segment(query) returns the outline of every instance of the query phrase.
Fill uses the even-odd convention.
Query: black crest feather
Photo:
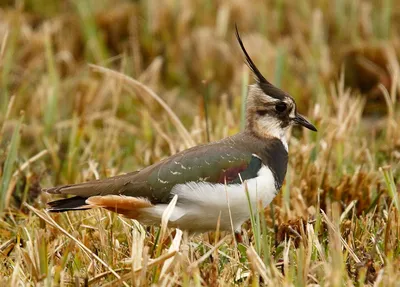
[[[245,56],[247,64],[254,74],[255,76],[256,81],[261,84],[270,84],[270,82],[265,79],[265,78],[258,69],[252,60],[247,52],[241,39],[240,36],[237,25],[235,24],[236,37],[243,52]]]

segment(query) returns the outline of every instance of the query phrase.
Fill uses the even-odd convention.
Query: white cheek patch
[[[265,131],[267,134],[277,138],[281,140],[286,150],[287,152],[288,150],[288,145],[286,137],[286,132],[288,128],[289,127],[283,128],[281,126],[281,122],[277,119],[273,117],[269,116],[264,116],[258,120],[259,125],[258,127],[261,131]]]
[[[283,132],[284,134],[284,130],[281,126],[281,122],[277,119],[273,117],[269,116],[263,116],[263,117],[259,119],[259,128],[263,131],[267,131],[265,132],[275,137],[280,138],[280,136]]]
[[[274,117],[266,115],[259,119],[260,127],[264,130],[270,131],[271,134],[275,136],[282,129],[280,121]]]

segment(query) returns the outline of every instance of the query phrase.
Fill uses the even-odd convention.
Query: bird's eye
[[[286,112],[287,107],[286,103],[280,102],[282,103],[277,103],[275,106],[276,111],[280,113],[284,112],[285,110]]]

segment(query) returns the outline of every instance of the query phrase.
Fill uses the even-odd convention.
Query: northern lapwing
[[[248,197],[254,206],[261,201],[264,207],[271,202],[283,184],[288,164],[288,146],[285,134],[291,125],[298,124],[316,132],[315,127],[297,112],[295,101],[290,95],[271,84],[260,72],[246,51],[236,27],[236,37],[256,81],[249,89],[246,104],[246,123],[244,131],[216,142],[196,146],[178,153],[141,170],[109,178],[77,184],[66,185],[45,189],[47,193],[75,195],[73,197],[49,202],[49,211],[60,212],[101,207],[118,213],[147,225],[155,225],[160,223],[162,215],[172,198],[177,195],[176,205],[170,217],[169,226],[196,232],[215,230],[219,219],[220,230],[238,230],[243,222],[250,218]]]

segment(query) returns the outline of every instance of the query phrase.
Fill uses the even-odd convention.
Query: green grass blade
[[[275,80],[275,84],[277,87],[281,87],[282,83],[282,80],[285,68],[285,59],[286,53],[285,49],[281,48],[278,48],[276,61],[275,70],[275,74],[274,76]]]
[[[46,58],[48,74],[49,78],[50,78],[51,88],[48,93],[47,103],[46,104],[44,117],[45,127],[45,131],[48,135],[52,130],[53,126],[57,119],[57,115],[59,114],[58,110],[59,86],[59,77],[56,66],[54,56],[50,35],[48,31],[47,31],[45,39],[45,46]]]
[[[247,68],[245,69],[244,69],[242,74],[241,91],[241,130],[243,131],[245,128],[245,117],[247,93],[248,89],[249,79],[249,73]]]
[[[102,36],[99,31],[96,22],[94,14],[94,9],[89,0],[75,0],[74,2],[77,8],[81,21],[82,28],[87,42],[87,54],[89,61],[93,61],[97,63],[101,63],[106,64],[105,62],[108,57],[108,52]]]
[[[390,167],[381,167],[380,170],[383,175],[386,186],[388,190],[388,192],[393,201],[394,204],[398,212],[400,212],[400,207],[398,194],[396,186],[394,179],[393,173]]]
[[[4,165],[3,172],[1,180],[0,193],[0,214],[7,208],[7,193],[11,179],[13,170],[15,165],[18,153],[20,142],[20,130],[23,119],[22,115],[16,126],[13,133],[10,144],[9,144],[7,156]]]
[[[9,100],[10,94],[9,90],[10,82],[10,77],[11,71],[13,67],[15,59],[15,55],[18,37],[19,37],[19,31],[18,33],[19,28],[16,20],[14,20],[12,27],[4,37],[0,40],[5,42],[0,44],[5,47],[4,53],[0,59],[1,82],[0,101],[0,110],[3,114],[6,111]]]

